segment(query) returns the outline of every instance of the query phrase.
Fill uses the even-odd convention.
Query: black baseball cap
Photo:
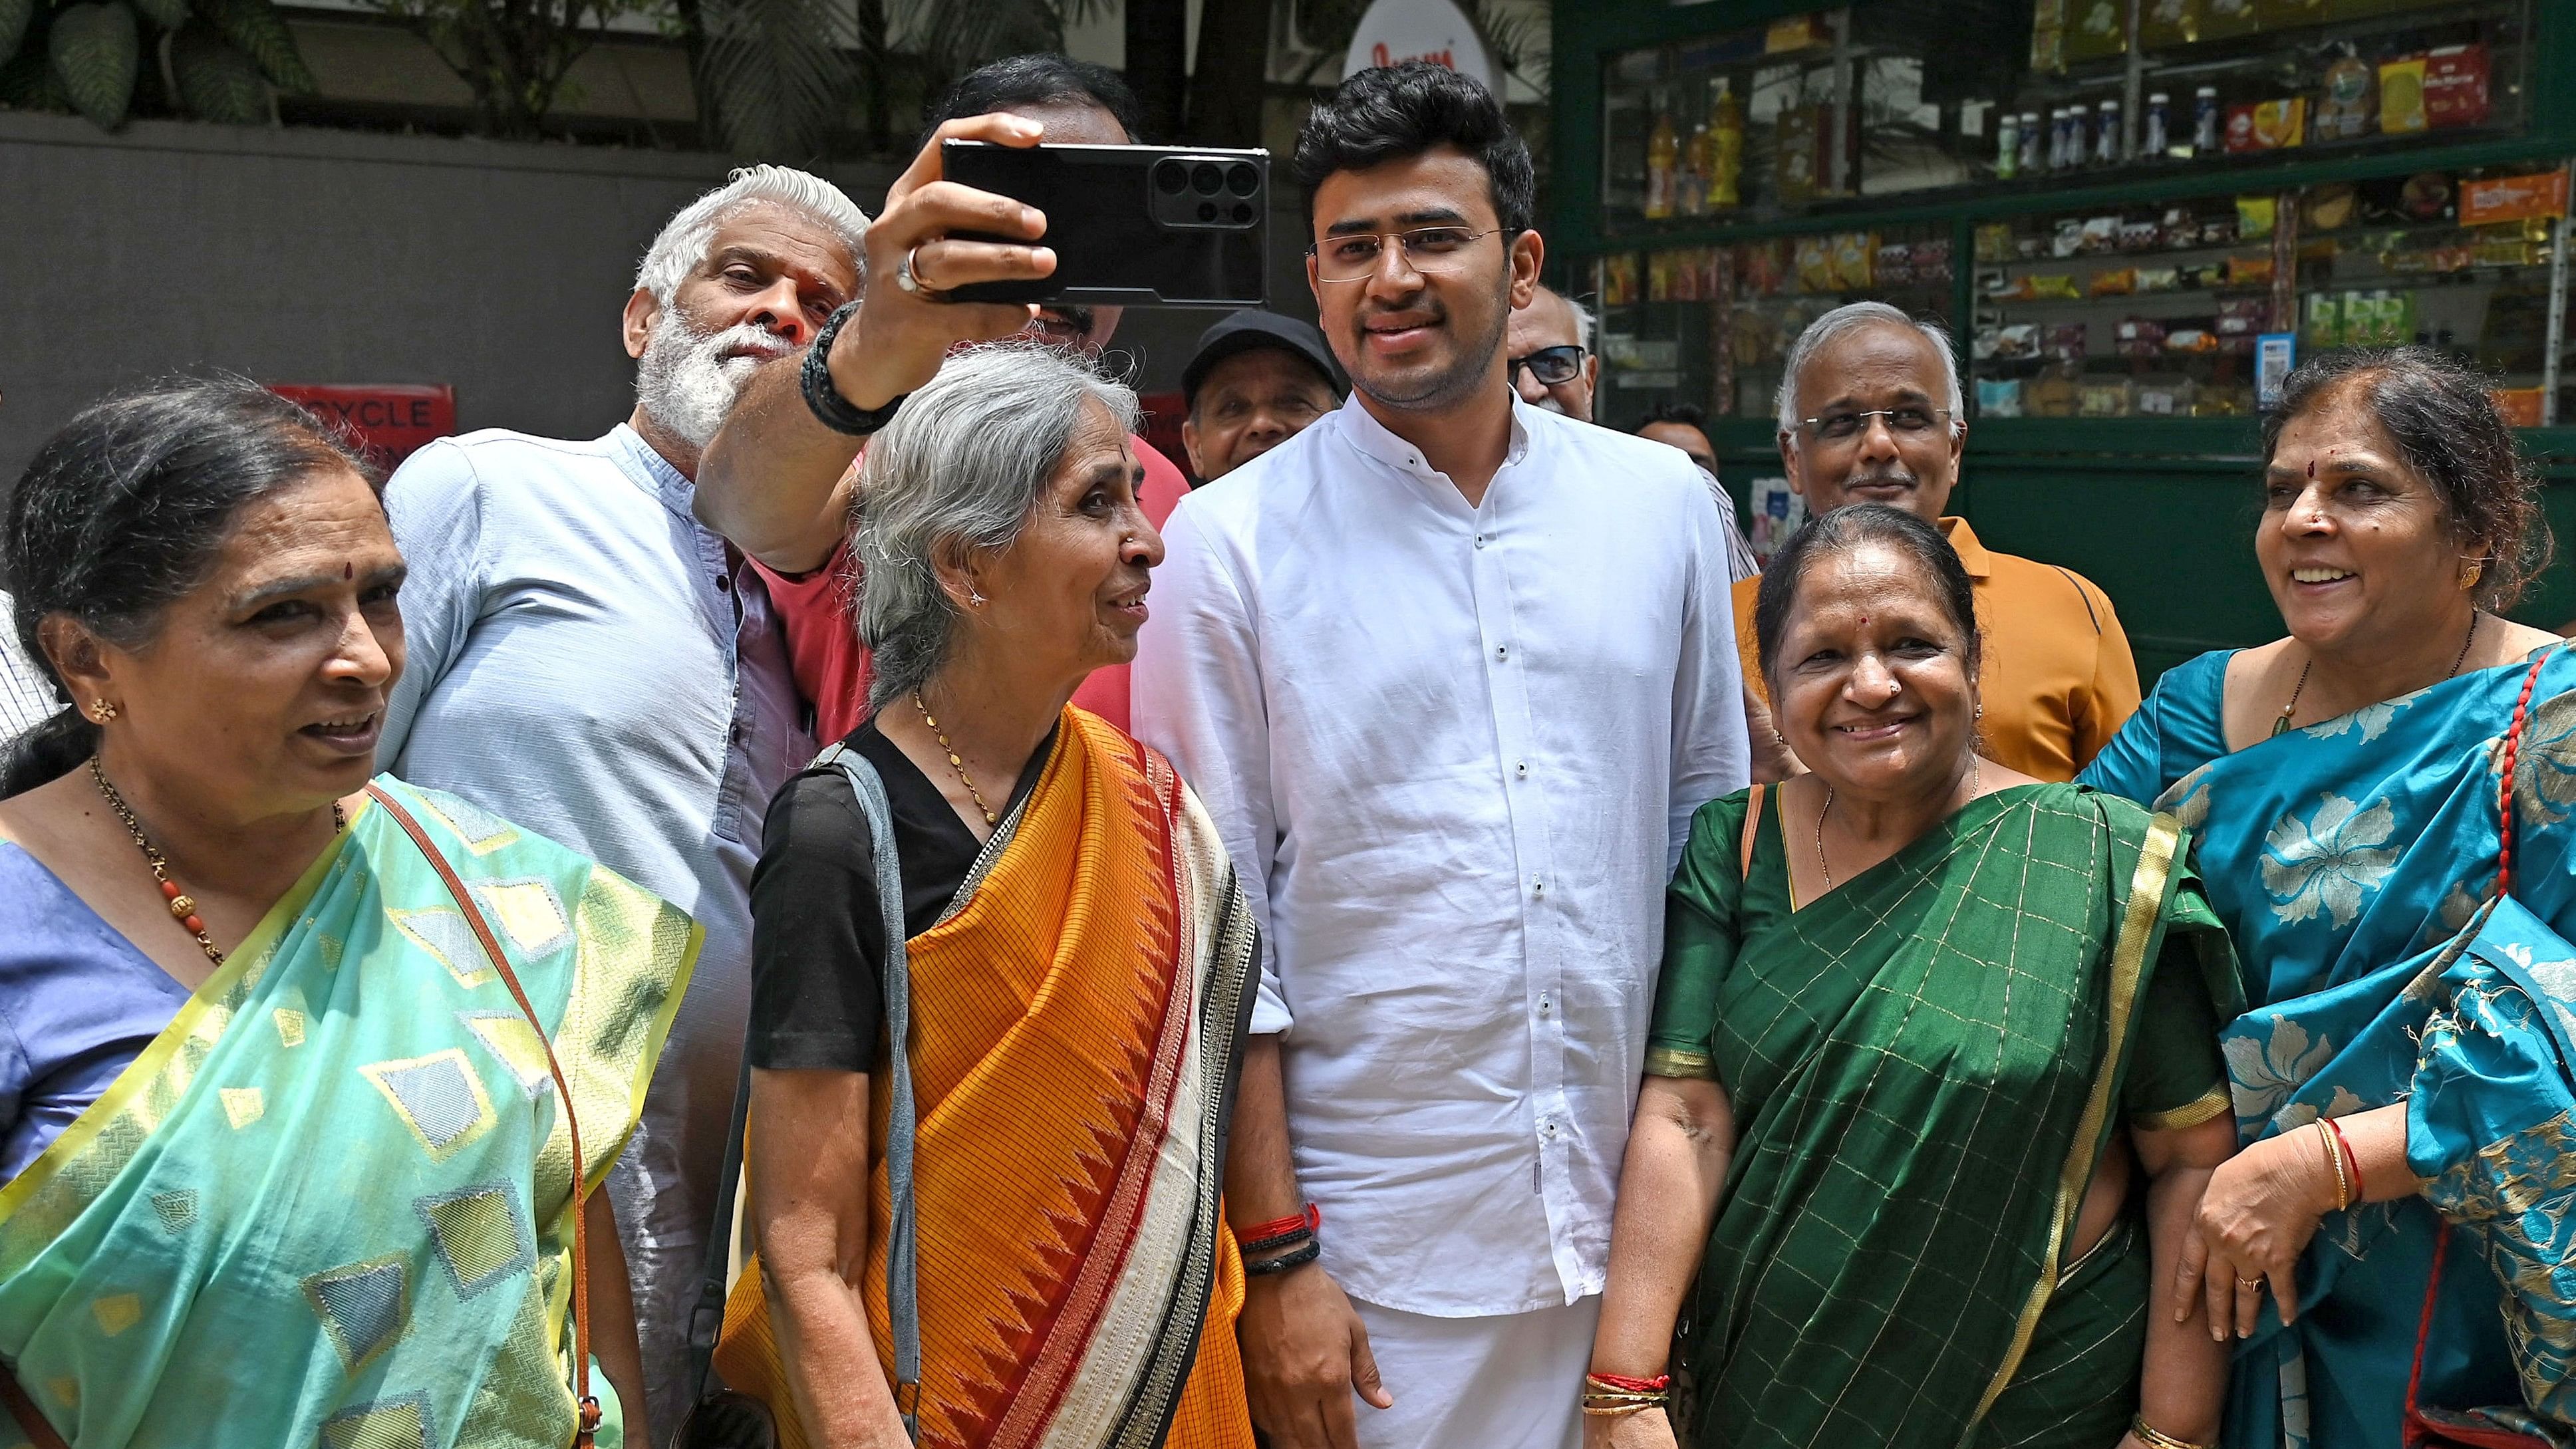
[[[1275,348],[1287,351],[1313,364],[1338,396],[1346,390],[1341,374],[1319,330],[1310,323],[1256,309],[1244,309],[1217,321],[1202,334],[1195,352],[1181,376],[1185,403],[1194,407],[1197,392],[1215,366],[1226,358],[1254,349]]]

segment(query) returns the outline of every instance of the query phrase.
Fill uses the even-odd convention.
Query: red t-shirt
[[[865,721],[870,674],[868,654],[857,638],[845,544],[821,568],[794,578],[758,566],[783,626],[795,684],[815,711],[815,738],[821,742],[838,741]],[[1142,437],[1131,438],[1145,473],[1138,501],[1151,522],[1161,529],[1188,487],[1178,468]],[[1075,692],[1072,702],[1125,730],[1129,724],[1129,665],[1096,669]]]

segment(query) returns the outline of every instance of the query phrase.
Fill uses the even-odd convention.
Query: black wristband
[[[1314,1235],[1311,1230],[1302,1226],[1276,1236],[1241,1244],[1240,1251],[1247,1254],[1271,1251],[1287,1248],[1312,1240]]]
[[[823,426],[846,435],[864,437],[879,431],[890,422],[908,395],[898,395],[877,409],[860,409],[840,394],[831,377],[829,359],[831,348],[846,321],[857,312],[861,302],[854,300],[838,308],[817,333],[800,371],[801,391],[810,411]]]
[[[1315,1261],[1320,1256],[1320,1242],[1310,1238],[1303,1246],[1279,1257],[1256,1262],[1246,1262],[1243,1269],[1248,1278],[1282,1273]]]

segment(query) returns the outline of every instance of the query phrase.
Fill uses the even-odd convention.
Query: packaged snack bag
[[[2133,294],[2137,289],[2137,271],[2134,267],[2094,272],[2088,280],[2087,288],[2088,296],[2099,297]]]
[[[1979,378],[1976,384],[1976,402],[1979,415],[1983,417],[2022,417],[2022,383],[2017,379],[1993,379]]]
[[[2409,134],[2427,129],[2428,121],[2425,100],[2428,56],[2412,55],[2379,64],[2379,121],[2382,132],[2388,134]]]
[[[2357,139],[2369,131],[2377,78],[2375,68],[2350,52],[2327,67],[2312,130],[2318,140]]]
[[[1828,293],[1836,290],[1833,257],[1833,237],[1819,235],[1798,238],[1795,244],[1795,273],[1799,291],[1810,293]]]
[[[2031,300],[2075,300],[2080,296],[2074,276],[2060,275],[2029,277]]]
[[[2054,325],[2047,330],[2046,354],[2062,363],[2079,364],[2087,354],[2088,346],[2087,324],[2079,322]]]
[[[2473,126],[2485,123],[2490,113],[2490,60],[2487,46],[2481,42],[2439,48],[2427,53],[2423,91],[2423,103],[2427,124],[2435,128]]]
[[[1872,266],[1877,249],[1875,233],[1865,232],[1835,233],[1832,252],[1833,282],[1840,289],[1853,291],[1868,290],[1873,286]]]
[[[2274,194],[2238,195],[2234,201],[2237,217],[2237,238],[2244,241],[2257,241],[2270,237],[2277,222],[2278,201]]]
[[[2325,350],[2342,346],[2342,301],[2336,294],[2319,292],[2307,295],[2302,344],[2310,350]]]
[[[2167,267],[2163,268],[2142,268],[2137,270],[2136,291],[2140,293],[2163,292],[2178,290],[2181,285],[2181,272],[2179,268]]]
[[[2128,417],[2132,410],[2132,390],[2129,378],[2111,379],[2086,379],[2079,385],[2078,414],[2085,417]]]
[[[2307,105],[2305,97],[2292,97],[2259,103],[2254,109],[2255,150],[2264,150],[2297,147],[2304,142]]]
[[[2226,281],[2229,286],[2269,285],[2274,275],[2274,265],[2270,255],[2252,256],[2240,254],[2228,257]]]

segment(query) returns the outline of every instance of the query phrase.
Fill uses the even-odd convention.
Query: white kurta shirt
[[[1698,469],[1679,451],[1514,403],[1508,458],[1477,507],[1354,399],[1295,438],[1187,498],[1168,524],[1133,686],[1136,733],[1171,756],[1218,822],[1266,944],[1253,1032],[1280,1033],[1299,1185],[1324,1211],[1324,1262],[1350,1293],[1383,1306],[1449,1318],[1523,1313],[1601,1291],[1620,1164],[1656,985],[1665,888],[1696,807],[1749,778],[1722,526]]]

